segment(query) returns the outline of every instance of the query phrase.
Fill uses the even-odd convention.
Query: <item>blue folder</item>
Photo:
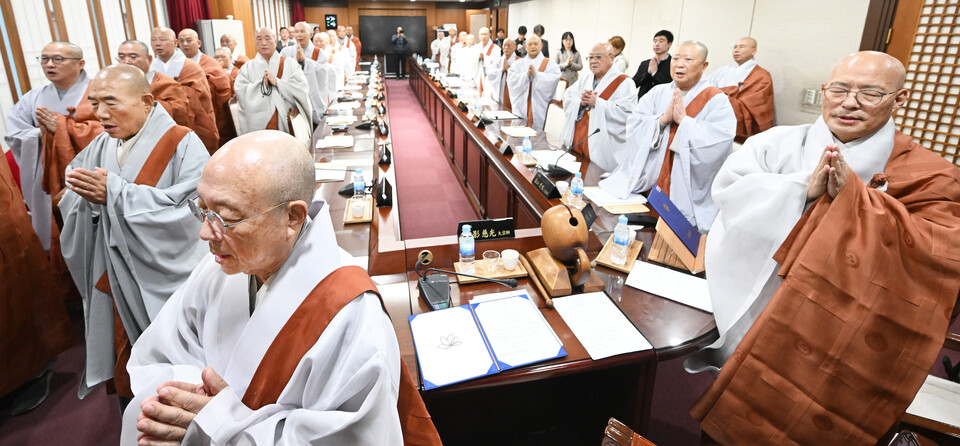
[[[649,192],[648,201],[668,226],[679,238],[695,258],[698,254],[701,234],[685,217],[658,185]]]

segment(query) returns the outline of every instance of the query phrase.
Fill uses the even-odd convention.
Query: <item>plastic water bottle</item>
[[[459,254],[460,272],[468,274],[475,274],[475,269],[474,263],[475,257],[475,241],[472,232],[472,227],[469,225],[463,225],[459,240],[459,246],[460,256]]]
[[[364,195],[365,181],[361,169],[356,169],[353,174],[352,178],[354,191],[353,198],[358,199],[362,199]]]
[[[525,136],[522,143],[522,150],[521,161],[526,164],[533,162],[532,151],[532,145],[528,136]]]
[[[628,221],[626,215],[620,215],[618,223],[614,230],[613,239],[613,244],[611,252],[611,259],[614,264],[623,265],[626,263],[626,259],[629,243],[630,230],[627,225]]]
[[[574,177],[571,183],[568,198],[568,204],[577,208],[582,207],[583,202],[582,200],[584,184],[580,172],[576,172]]]

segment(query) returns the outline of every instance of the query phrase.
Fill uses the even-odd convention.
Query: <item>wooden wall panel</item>
[[[233,16],[233,20],[238,20],[244,23],[244,33],[245,53],[248,57],[252,57],[256,55],[255,42],[255,31],[254,8],[251,0],[208,0],[210,5],[212,18],[217,19],[226,19],[228,15]]]

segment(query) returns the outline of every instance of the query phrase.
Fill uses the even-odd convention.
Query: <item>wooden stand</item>
[[[554,258],[550,253],[548,248],[539,248],[539,249],[527,252],[526,255],[530,262],[534,272],[550,297],[556,297],[568,295],[573,293],[574,282],[578,279],[583,283],[578,286],[582,287],[582,292],[588,292],[603,291],[605,284],[590,267],[589,261],[584,253],[581,262],[581,270],[571,276],[565,265]]]
[[[704,258],[706,235],[701,235],[698,250],[698,256],[694,256],[662,218],[657,222],[655,235],[648,256],[648,260],[669,266],[690,271],[690,272],[696,274],[705,270]]]

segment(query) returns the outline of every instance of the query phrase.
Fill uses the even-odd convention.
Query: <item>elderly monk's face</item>
[[[479,35],[480,41],[485,46],[490,39],[490,33],[488,29],[484,28],[479,31]]]
[[[659,56],[664,54],[669,50],[673,43],[668,42],[666,37],[662,36],[658,36],[653,39],[653,49],[655,53]]]
[[[221,67],[229,73],[233,69],[230,65],[232,58],[230,51],[225,49],[218,49],[215,53],[214,58],[217,60]]]
[[[144,48],[136,44],[123,44],[118,48],[117,59],[118,62],[138,67],[145,73],[148,73],[152,58],[145,52]]]
[[[276,47],[277,41],[272,31],[266,28],[262,28],[255,34],[255,45],[258,52],[265,60],[269,61],[270,59],[276,51]]]
[[[704,71],[708,64],[698,53],[696,45],[682,45],[676,52],[671,60],[671,72],[678,88],[683,91],[688,90],[698,83]]]
[[[352,38],[354,34],[354,30],[352,27],[348,26],[347,28],[346,26],[346,36]]]
[[[104,78],[95,78],[90,85],[89,101],[105,132],[114,138],[125,140],[137,134],[143,126],[153,106],[153,96],[148,94],[143,95],[133,92],[129,81],[120,80],[115,76]]]
[[[845,143],[871,134],[885,125],[896,110],[905,103],[909,91],[903,88],[903,68],[900,62],[883,53],[858,53],[844,59],[834,68],[829,81],[821,87],[850,91],[842,101],[835,102],[828,99],[828,92],[823,95],[821,112],[825,122],[832,132],[840,141]],[[870,104],[870,96],[882,96],[877,104]],[[859,101],[855,96],[857,91],[861,92]]]
[[[231,45],[232,36],[228,35],[229,34],[225,34],[221,36],[220,41],[220,45],[224,47],[233,48]]]
[[[755,43],[751,39],[741,38],[733,45],[732,54],[734,60],[739,66],[753,58],[757,51]]]
[[[596,79],[600,79],[611,67],[613,63],[613,57],[610,51],[610,47],[605,44],[597,44],[592,48],[588,57],[589,67],[592,73],[594,73]]]
[[[516,49],[516,43],[511,39],[509,40],[505,40],[503,44],[503,54],[507,56],[511,55],[511,54],[515,53]]]
[[[467,35],[465,39],[465,46],[469,47],[475,45],[476,41],[475,37],[471,34],[472,35]]]
[[[172,31],[167,30],[166,32],[155,28],[151,35],[151,44],[156,56],[166,61],[167,60],[174,55],[177,43]]]
[[[325,49],[327,45],[323,42],[322,37],[326,34],[324,33],[318,33],[313,36],[312,41],[314,45],[321,48],[321,49]]]
[[[186,57],[191,58],[197,55],[200,49],[201,44],[196,33],[191,30],[185,29],[180,32],[178,39],[178,43],[179,47]]]
[[[67,84],[72,85],[80,75],[85,63],[82,59],[77,59],[71,48],[65,45],[56,43],[51,43],[44,47],[41,54],[41,58],[46,58],[47,62],[40,64],[47,79],[56,84]],[[61,60],[59,64],[55,62]]]
[[[294,27],[293,32],[293,37],[301,47],[307,47],[309,43],[310,39],[310,31],[306,25],[299,25]]]
[[[527,39],[524,45],[527,52],[529,58],[534,59],[540,54],[542,47],[542,41],[534,36]]]
[[[339,26],[336,31],[337,37],[341,39],[342,39],[346,36],[346,32],[345,27],[341,26]]]

